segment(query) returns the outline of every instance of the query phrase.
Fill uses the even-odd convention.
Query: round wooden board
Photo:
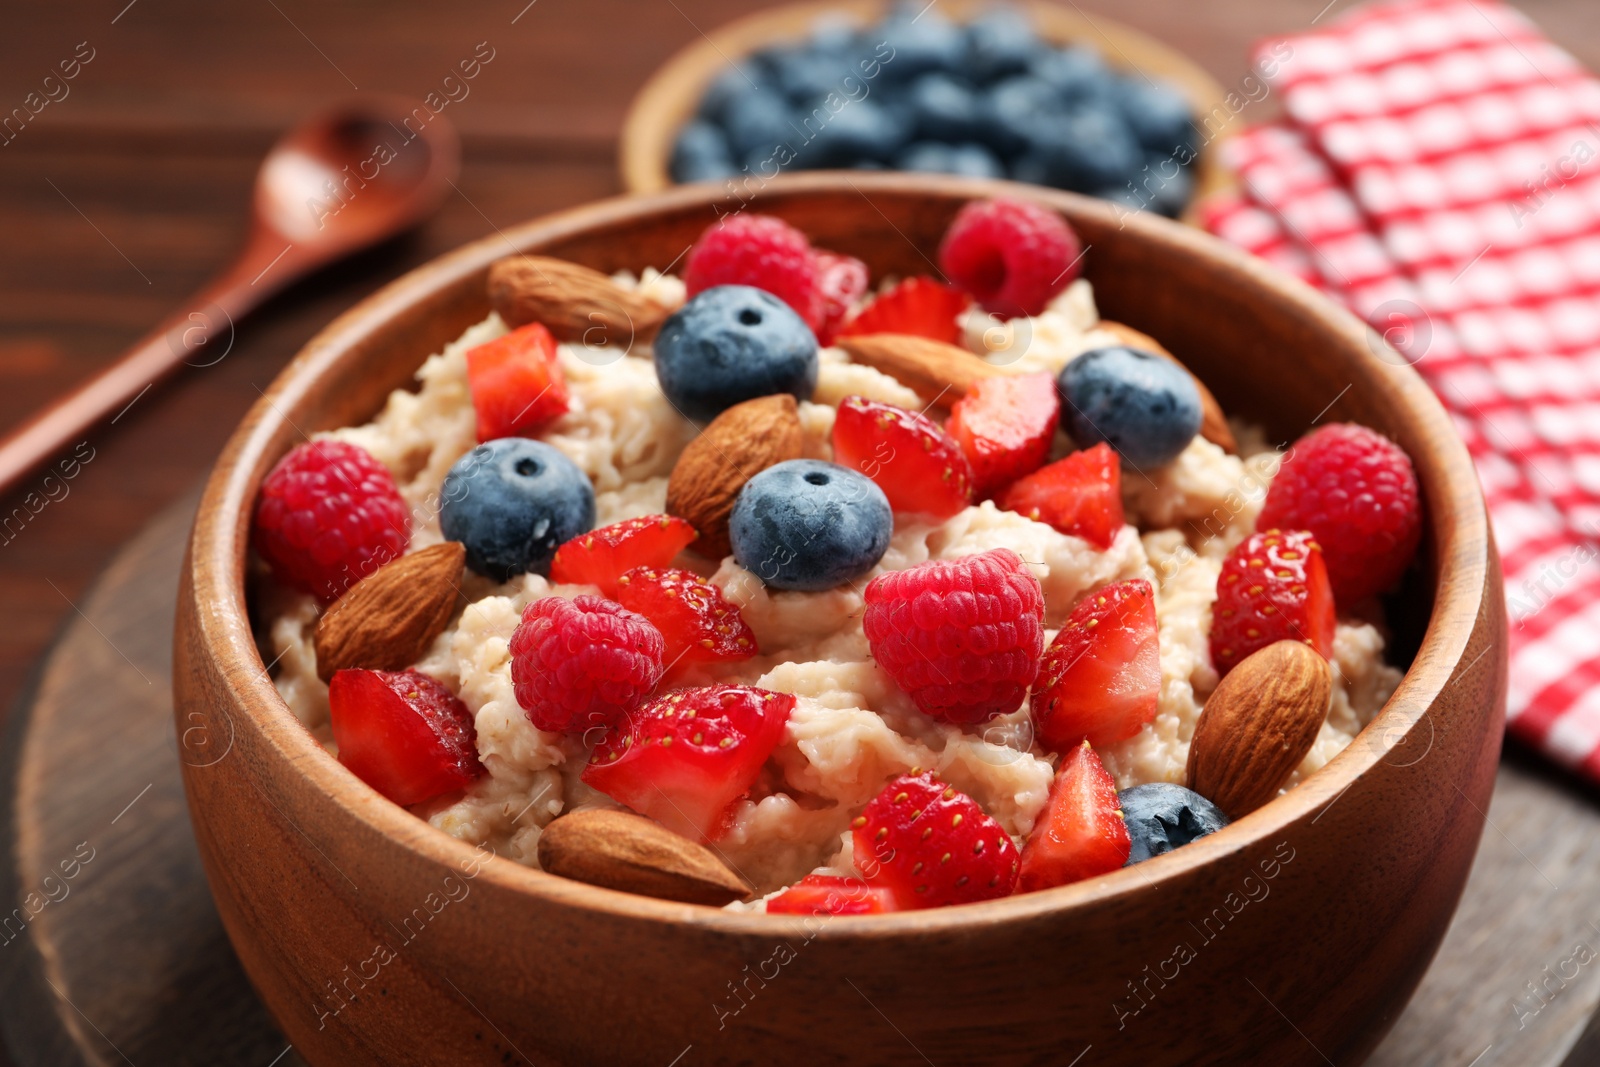
[[[11,918],[0,917],[0,1021],[10,1056],[19,1067],[68,1064],[251,1064],[278,1067],[301,1063],[255,997],[229,946],[206,887],[183,798],[170,701],[171,633],[177,575],[197,493],[168,508],[123,550],[75,612],[8,726],[4,757],[3,882]],[[1600,1062],[1600,1031],[1578,1037],[1600,996],[1600,810],[1594,794],[1512,748],[1503,761],[1484,839],[1456,919],[1427,978],[1369,1064],[1385,1067],[1556,1067]]]

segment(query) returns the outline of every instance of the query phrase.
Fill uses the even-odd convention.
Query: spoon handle
[[[94,428],[108,419],[114,424],[148,389],[186,364],[203,368],[220,360],[233,342],[233,323],[296,276],[292,264],[281,264],[270,281],[260,277],[271,254],[260,240],[252,240],[237,261],[198,293],[184,307],[192,309],[168,319],[104,369],[0,439],[0,498],[13,491],[30,473],[65,455]]]

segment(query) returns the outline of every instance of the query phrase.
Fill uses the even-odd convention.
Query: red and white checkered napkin
[[[1288,119],[1235,136],[1224,150],[1242,179],[1243,195],[1207,206],[1208,228],[1318,286],[1366,319],[1412,362],[1451,412],[1477,463],[1504,563],[1511,633],[1509,729],[1563,764],[1600,780],[1600,83],[1514,9],[1490,0],[1382,0],[1354,10],[1321,31],[1294,37],[1270,84],[1280,93]]]

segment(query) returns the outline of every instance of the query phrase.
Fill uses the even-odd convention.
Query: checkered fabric
[[[1244,193],[1206,205],[1207,228],[1318,286],[1374,325],[1428,381],[1452,415],[1477,463],[1503,560],[1511,625],[1509,730],[1563,764],[1600,781],[1600,83],[1516,10],[1492,0],[1382,0],[1350,11],[1319,31],[1295,36],[1271,81],[1288,118],[1233,137],[1224,150]]]

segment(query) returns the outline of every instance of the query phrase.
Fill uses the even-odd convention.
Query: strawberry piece
[[[1161,681],[1155,600],[1151,583],[1141,578],[1107,586],[1086,596],[1077,605],[1045,653],[1030,700],[1033,723],[1044,747],[1063,752],[1085,739],[1102,747],[1133,736],[1156,715]]]
[[[719,836],[730,805],[752,788],[764,764],[782,737],[796,698],[790,695],[737,684],[679,690],[650,702],[631,716],[631,722],[597,746],[581,776],[585,783],[696,842]]]
[[[1319,544],[1309,532],[1270,530],[1254,534],[1233,549],[1219,572],[1210,638],[1211,659],[1220,676],[1255,651],[1283,639],[1305,641],[1326,658],[1331,658],[1336,624],[1335,603]]]
[[[879,401],[851,395],[839,404],[831,436],[835,463],[862,472],[880,486],[895,512],[925,514],[944,521],[966,507],[971,501],[971,468],[956,441],[928,416]]]
[[[485,772],[477,753],[474,721],[466,706],[438,680],[414,670],[395,672],[346,668],[335,673],[329,687],[331,727],[340,762],[371,787],[395,803],[410,806],[462,788]]]
[[[648,618],[660,630],[665,642],[663,661],[667,666],[666,678],[670,680],[674,673],[693,663],[738,661],[752,658],[758,651],[755,637],[736,606],[727,601],[719,588],[705,579],[685,570],[637,567],[620,576],[615,599],[626,608]]]
[[[871,884],[888,889],[900,909],[917,909],[987,900],[1011,894],[1018,872],[1018,852],[1009,835],[970,797],[936,778],[931,771],[914,776],[903,775],[890,782],[852,823],[856,864]]]
[[[884,333],[903,334],[931,338],[953,344],[961,341],[960,318],[972,304],[972,297],[927,276],[912,276],[880,293],[875,299],[837,330],[835,337]]]
[[[898,910],[892,893],[884,888],[871,885],[858,878],[811,874],[803,878],[788,889],[767,901],[766,909],[769,914],[830,915],[876,914]]]
[[[816,332],[819,345],[824,346],[831,344],[847,314],[864,293],[869,281],[868,268],[860,259],[817,249],[813,254],[817,269],[821,301],[821,313]]]
[[[1078,451],[1015,482],[1000,498],[1000,506],[1051,526],[1060,532],[1081,537],[1103,550],[1111,546],[1124,523],[1119,460],[1115,452],[1103,442],[1090,448]]]
[[[675,516],[652,515],[623,521],[582,534],[562,544],[557,550],[551,564],[550,579],[553,584],[587,584],[597,586],[608,597],[615,597],[619,579],[624,573],[637,567],[665,567],[696,538],[697,532],[688,522]]]
[[[1046,462],[1060,418],[1060,404],[1054,381],[1047,373],[981,378],[953,407],[945,428],[960,445],[973,470],[975,498],[988,498],[1017,480],[1036,471]]]
[[[468,350],[466,354],[469,387],[477,417],[477,438],[481,442],[514,435],[533,436],[565,413],[569,406],[569,393],[558,361],[555,339],[544,325],[532,322],[494,340]]]
[[[1106,874],[1125,866],[1131,851],[1131,838],[1120,807],[1116,784],[1087,740],[1065,754],[1051,786],[1048,800],[1022,851],[1019,892],[1031,892]]]

